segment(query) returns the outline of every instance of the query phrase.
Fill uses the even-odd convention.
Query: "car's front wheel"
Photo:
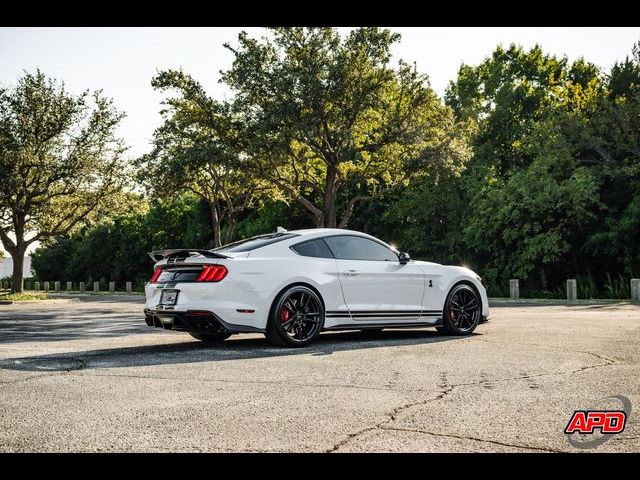
[[[228,332],[223,333],[221,332],[211,332],[209,333],[189,333],[192,337],[207,343],[212,343],[221,342],[228,338],[232,334]]]
[[[298,285],[285,289],[275,300],[271,311],[265,334],[268,340],[279,346],[302,347],[309,345],[317,338],[324,323],[324,309],[322,301],[312,289],[302,285]]]
[[[466,284],[458,284],[452,288],[447,298],[443,312],[443,325],[436,328],[442,333],[450,335],[468,335],[472,333],[478,325],[481,315],[481,303],[480,298],[476,291],[470,286]]]

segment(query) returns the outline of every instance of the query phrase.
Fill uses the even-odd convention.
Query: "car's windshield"
[[[299,234],[289,233],[274,233],[268,234],[260,235],[230,243],[212,250],[216,252],[246,252],[290,238],[297,236]]]

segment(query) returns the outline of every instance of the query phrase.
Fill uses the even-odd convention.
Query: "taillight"
[[[226,276],[228,272],[227,268],[223,265],[204,265],[202,270],[200,274],[195,281],[200,282],[219,282]]]
[[[150,281],[150,283],[156,283],[163,271],[161,267],[157,267],[159,268],[156,268],[152,277]]]

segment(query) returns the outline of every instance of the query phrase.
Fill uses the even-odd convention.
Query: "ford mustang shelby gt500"
[[[283,346],[303,347],[314,341],[322,330],[344,330],[435,327],[441,332],[452,335],[469,335],[489,314],[487,295],[478,275],[467,268],[413,260],[406,254],[367,234],[341,229],[314,229],[289,231],[279,228],[278,232],[254,237],[209,250],[187,248],[157,251],[150,253],[155,262],[155,272],[146,287],[145,318],[149,326],[189,332],[195,338],[205,341],[222,341],[235,332],[263,332],[271,342]]]

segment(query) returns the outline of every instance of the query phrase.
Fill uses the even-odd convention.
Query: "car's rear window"
[[[231,243],[215,249],[212,251],[219,252],[246,252],[284,240],[298,236],[298,234],[290,233],[276,233],[272,234],[266,234],[257,236]]]

